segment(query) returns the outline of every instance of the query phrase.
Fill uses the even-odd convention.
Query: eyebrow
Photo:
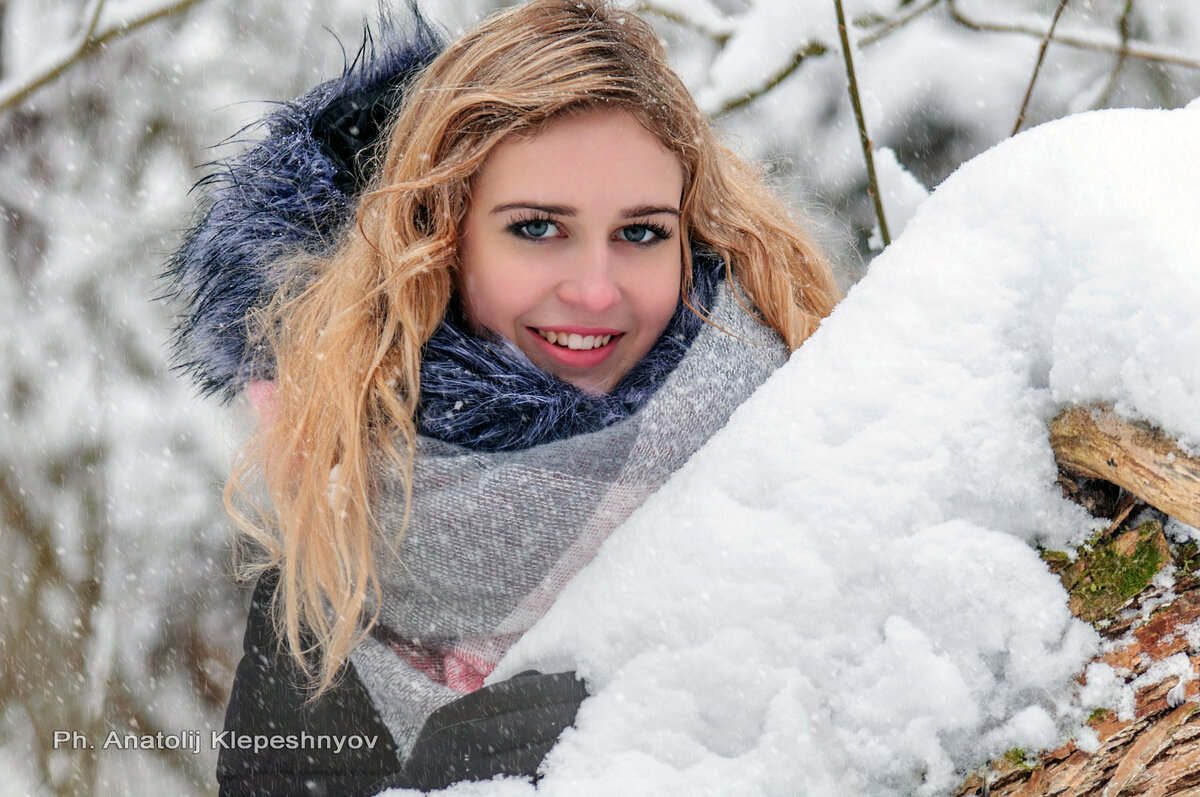
[[[555,216],[572,217],[577,216],[577,210],[573,207],[562,205],[545,205],[533,202],[517,201],[496,206],[491,210],[491,214],[497,214],[513,210],[531,210]],[[663,205],[640,205],[621,210],[619,214],[621,218],[628,219],[664,213],[676,216],[680,216],[680,210],[675,207]]]

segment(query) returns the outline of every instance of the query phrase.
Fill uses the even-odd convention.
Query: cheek
[[[654,272],[643,286],[642,293],[643,298],[642,309],[643,322],[648,330],[653,330],[655,338],[665,329],[679,302],[680,294],[682,263],[673,259]]]
[[[512,339],[516,331],[516,318],[529,309],[533,300],[529,295],[529,281],[521,278],[519,270],[500,260],[489,260],[484,263],[464,260],[458,286],[467,319],[475,333],[487,329]]]
[[[480,332],[485,328],[502,332],[500,320],[503,315],[503,303],[498,299],[491,275],[477,269],[464,267],[459,286],[464,312],[473,331]]]
[[[498,269],[493,257],[487,255],[489,247],[474,246],[480,236],[479,231],[469,231],[459,242],[459,270],[457,288],[464,313],[473,331],[480,332],[485,328],[497,329],[497,318],[499,311],[494,300]]]

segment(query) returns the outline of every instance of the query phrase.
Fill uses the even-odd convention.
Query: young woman
[[[721,426],[736,407],[812,333],[840,296],[825,261],[756,172],[720,146],[644,21],[596,0],[536,0],[491,17],[443,49],[420,19],[405,40],[366,49],[342,78],[318,87],[268,119],[269,134],[212,180],[207,211],[171,267],[187,308],[177,341],[185,363],[210,392],[247,390],[261,420],[227,487],[227,500],[248,541],[244,570],[259,577],[226,721],[219,775],[225,794],[373,793],[387,784],[431,788],[499,773],[532,775],[586,693],[571,674],[527,674],[487,687],[484,680],[508,647],[532,625],[605,538]],[[268,508],[249,499],[264,491]]]

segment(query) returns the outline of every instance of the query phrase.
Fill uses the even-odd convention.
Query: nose
[[[617,280],[611,256],[606,247],[588,247],[570,266],[568,274],[558,287],[558,297],[562,302],[592,313],[600,313],[617,305],[621,299],[621,290]]]

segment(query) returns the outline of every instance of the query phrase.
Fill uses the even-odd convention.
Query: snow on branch
[[[821,42],[810,42],[807,46],[794,52],[791,60],[781,68],[769,76],[760,84],[747,90],[741,94],[726,100],[719,108],[712,112],[712,116],[721,116],[739,108],[751,102],[769,92],[790,76],[809,57],[824,55],[829,49]]]
[[[705,0],[701,2],[683,2],[679,0],[644,0],[631,8],[637,13],[654,15],[682,26],[710,40],[723,49],[747,22],[752,12],[746,13],[737,18],[728,16]],[[794,73],[807,58],[824,55],[831,50],[830,44],[813,37],[794,48],[789,59],[774,70],[764,75],[761,81],[730,97],[722,98],[717,103],[702,103],[711,116],[721,116],[740,108],[768,93]],[[866,17],[852,20],[853,27],[868,30],[858,41],[859,45],[873,44],[940,4],[941,0],[926,0],[892,18]]]
[[[1055,35],[1054,39],[1056,43],[1082,49],[1104,52],[1194,69],[1200,69],[1200,58],[1183,54],[1176,51],[1142,42],[1130,42],[1126,39],[1116,40],[1108,33],[1098,35],[1091,32],[1084,34],[1078,33]],[[1044,38],[1046,26],[1037,27],[1030,25],[975,19],[963,13],[959,6],[959,0],[946,0],[952,17],[960,25],[979,32],[1011,33]]]
[[[106,0],[93,0],[86,11],[79,35],[55,51],[38,66],[26,73],[0,82],[0,113],[14,108],[39,89],[52,82],[93,52],[114,39],[129,33],[136,29],[165,17],[181,12],[196,4],[200,0],[174,0],[152,4],[129,16],[99,24]]]
[[[651,0],[636,5],[632,10],[638,14],[653,14],[681,25],[709,38],[719,44],[724,44],[734,32],[735,26],[732,20],[706,0],[688,0],[684,2],[677,0]]]

